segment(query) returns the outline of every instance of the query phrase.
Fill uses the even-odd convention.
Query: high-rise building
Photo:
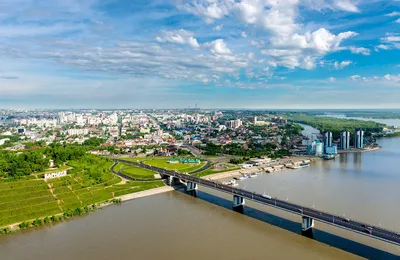
[[[348,150],[350,147],[350,132],[344,130],[344,131],[341,132],[340,139],[340,148],[343,150]]]
[[[323,140],[324,148],[324,153],[326,153],[326,149],[327,147],[331,147],[332,145],[332,132],[326,132],[325,131]]]
[[[358,149],[364,148],[364,131],[361,129],[356,129],[354,135],[354,147]]]
[[[315,140],[308,146],[307,151],[308,154],[319,156],[323,154],[324,150],[324,144],[318,140]]]

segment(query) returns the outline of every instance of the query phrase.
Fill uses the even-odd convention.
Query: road
[[[152,170],[157,172],[161,175],[174,177],[182,181],[193,182],[206,187],[234,195],[238,195],[252,201],[273,207],[302,216],[310,217],[318,221],[361,234],[380,240],[400,246],[400,232],[385,229],[355,220],[351,220],[344,217],[335,215],[299,205],[278,199],[279,198],[267,198],[260,194],[242,189],[233,187],[214,181],[203,179],[185,174],[181,174],[174,171],[167,170],[143,164],[138,164],[138,166]]]

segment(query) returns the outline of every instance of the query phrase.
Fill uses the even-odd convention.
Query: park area
[[[46,180],[40,178],[4,179],[0,180],[0,227],[8,226],[16,223],[60,215],[66,212],[71,211],[114,199],[116,197],[127,194],[141,191],[165,185],[161,181],[145,182],[122,182],[121,178],[112,174],[108,169],[112,165],[111,161],[100,158],[96,160],[98,164],[85,167],[79,167],[80,170],[72,169],[67,176],[63,177]],[[98,175],[93,175],[90,168],[97,169]]]
[[[182,163],[178,162],[174,163],[169,162],[175,159],[180,159],[182,158],[160,157],[147,157],[145,158],[123,158],[123,160],[131,161],[133,162],[137,162],[141,161],[145,164],[152,166],[169,170],[175,170],[181,173],[189,173],[197,170],[201,168],[207,164],[207,162],[205,161],[200,161],[200,163]]]
[[[150,180],[155,179],[155,174],[157,174],[158,173],[149,170],[134,166],[134,165],[127,164],[119,162],[115,167],[114,169],[117,173],[119,171],[123,174],[132,178],[140,180]]]
[[[175,170],[181,173],[189,173],[197,170],[201,168],[207,163],[203,161],[199,163],[170,163],[170,159],[158,159],[154,158],[152,159],[147,159],[143,161],[143,163],[152,166],[169,170]]]

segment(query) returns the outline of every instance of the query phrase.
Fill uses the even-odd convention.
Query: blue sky
[[[197,104],[205,108],[400,108],[400,0],[152,0],[83,0],[0,0],[0,108],[183,108]]]

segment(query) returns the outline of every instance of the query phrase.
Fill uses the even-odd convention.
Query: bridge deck
[[[221,183],[200,178],[185,174],[181,174],[173,171],[162,169],[140,163],[135,163],[129,162],[140,167],[147,168],[157,172],[163,175],[172,176],[181,180],[193,182],[206,187],[234,195],[238,195],[255,202],[266,205],[298,215],[310,217],[321,222],[354,232],[362,234],[373,238],[391,243],[396,245],[400,245],[400,232],[397,232],[385,229],[355,220],[350,220],[346,218],[299,205],[275,198],[264,198],[261,193],[251,192],[243,189],[237,188],[222,184]]]

